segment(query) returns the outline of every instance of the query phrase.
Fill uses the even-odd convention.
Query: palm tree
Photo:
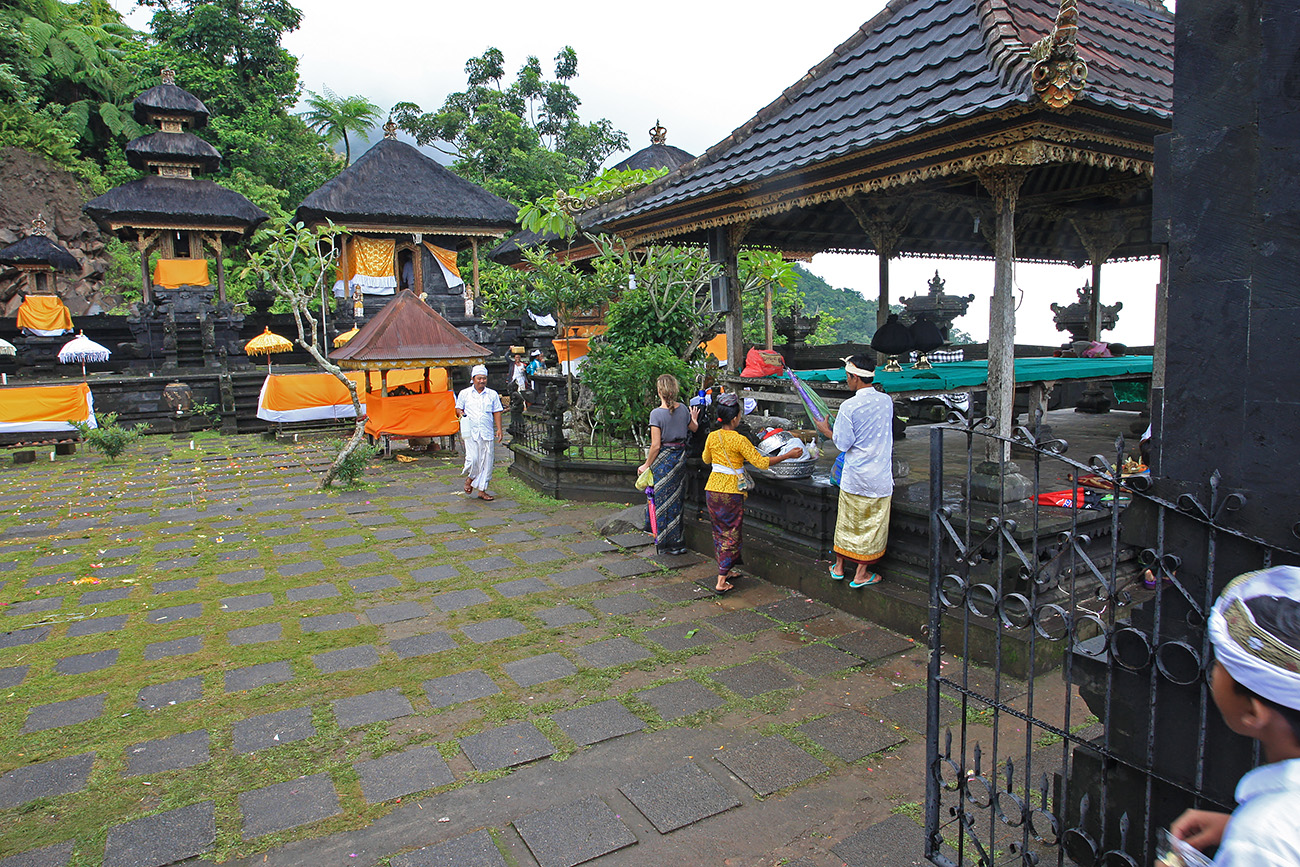
[[[323,95],[308,91],[307,104],[311,110],[301,115],[306,124],[331,142],[342,140],[345,147],[345,163],[350,165],[350,149],[349,132],[357,133],[364,139],[367,131],[378,121],[382,113],[380,108],[362,96],[339,97],[326,85]]]

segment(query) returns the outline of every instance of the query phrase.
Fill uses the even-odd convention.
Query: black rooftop
[[[215,171],[220,165],[221,155],[210,143],[189,132],[169,132],[163,131],[137,138],[128,143],[125,149],[128,163],[134,168],[147,171],[150,162],[173,164],[177,163],[198,164],[202,172]]]
[[[65,272],[81,272],[81,265],[68,250],[43,235],[32,234],[5,248],[0,250],[0,264],[15,266],[32,266],[47,265]]]
[[[695,159],[694,155],[680,148],[662,143],[653,143],[612,166],[619,170],[644,170],[666,168],[671,171]]]
[[[459,177],[405,142],[386,138],[376,143],[350,166],[304,199],[296,212],[296,219],[309,223],[329,220],[344,225],[351,223],[419,227],[425,231],[461,226],[509,230],[516,226],[517,207],[471,182]]]
[[[243,196],[206,179],[148,177],[119,186],[87,202],[83,209],[104,229],[109,232],[113,223],[144,226],[159,225],[178,228],[209,226],[248,234],[258,225],[268,219],[268,215]]]
[[[137,122],[144,124],[153,124],[152,115],[156,114],[179,115],[188,119],[191,128],[200,128],[205,125],[209,116],[209,111],[201,100],[182,88],[172,83],[163,83],[148,89],[137,96],[133,103],[133,115]]]

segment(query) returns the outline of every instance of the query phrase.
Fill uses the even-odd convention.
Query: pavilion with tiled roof
[[[891,0],[885,8],[747,123],[698,158],[642,189],[580,217],[585,230],[616,233],[633,244],[672,240],[709,244],[729,275],[728,353],[739,358],[742,334],[734,252],[741,244],[801,255],[830,251],[877,253],[881,261],[881,315],[888,311],[888,261],[901,255],[996,259],[997,264],[990,329],[989,411],[1009,433],[1013,387],[1013,260],[1093,264],[1094,287],[1102,261],[1159,256],[1163,247],[1151,239],[1151,208],[1156,139],[1172,128],[1173,14],[1155,0]]]

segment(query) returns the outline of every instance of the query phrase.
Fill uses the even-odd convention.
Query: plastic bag
[[[638,476],[635,482],[636,490],[643,491],[648,487],[653,486],[654,482],[654,478],[651,468],[647,467],[645,471]]]

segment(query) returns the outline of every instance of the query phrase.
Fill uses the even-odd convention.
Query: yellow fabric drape
[[[427,241],[423,243],[440,264],[445,269],[460,279],[460,274],[457,264],[457,255],[454,251],[436,246]]]
[[[166,288],[177,288],[183,285],[206,286],[211,284],[208,259],[160,259],[156,262],[153,278],[153,284]]]
[[[374,238],[362,236],[353,236],[349,243],[351,258],[348,277],[395,278],[394,266],[395,244],[394,239]]]
[[[72,331],[73,325],[69,310],[59,297],[52,296],[27,295],[17,311],[16,323],[19,328],[27,328],[43,332]]]

